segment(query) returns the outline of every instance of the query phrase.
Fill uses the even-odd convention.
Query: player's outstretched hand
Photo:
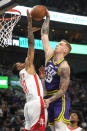
[[[47,108],[48,108],[50,103],[49,99],[44,99],[44,107]]]
[[[41,67],[39,69],[39,77],[42,79],[46,78],[45,77],[45,68],[42,64]]]

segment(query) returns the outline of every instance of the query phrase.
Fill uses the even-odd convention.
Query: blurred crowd
[[[81,115],[84,123],[85,121],[87,124],[87,105],[86,107],[87,103],[87,87],[86,89],[87,82],[83,82],[83,80],[79,79],[74,79],[76,80],[71,80],[70,82],[70,86],[68,90],[68,93],[70,98],[71,106],[71,110],[75,110],[79,112],[80,112]]]
[[[23,93],[22,89],[17,87],[13,87],[15,88],[9,86],[8,89],[0,89],[0,131],[9,131],[11,129],[13,131],[20,131],[20,130],[22,131],[22,127],[24,127],[24,116],[23,111],[25,100],[25,95]]]
[[[59,1],[55,0],[56,1],[52,0],[51,1],[49,0],[41,0],[41,3],[50,7],[55,7],[57,11],[68,13],[80,15],[82,15],[86,16],[87,14],[87,6],[86,2],[87,2],[86,0],[57,0]]]

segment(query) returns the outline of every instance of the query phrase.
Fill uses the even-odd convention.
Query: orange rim
[[[19,15],[15,17],[9,18],[0,18],[0,21],[3,21],[1,20],[6,21],[13,20],[17,18],[21,15],[21,12],[17,10],[13,9],[9,9],[11,10],[8,10],[8,12],[15,12],[19,13]]]

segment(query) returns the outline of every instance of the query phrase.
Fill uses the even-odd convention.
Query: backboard
[[[17,0],[0,0],[0,14],[2,14],[10,9],[11,9],[17,5]]]

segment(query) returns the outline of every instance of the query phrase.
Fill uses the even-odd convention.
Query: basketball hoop
[[[12,45],[12,33],[13,29],[16,24],[20,19],[21,15],[21,12],[17,10],[13,9],[10,9],[8,12],[3,15],[2,14],[2,18],[0,18],[0,46],[3,47],[7,47],[8,45]],[[8,19],[8,14],[10,16]]]

